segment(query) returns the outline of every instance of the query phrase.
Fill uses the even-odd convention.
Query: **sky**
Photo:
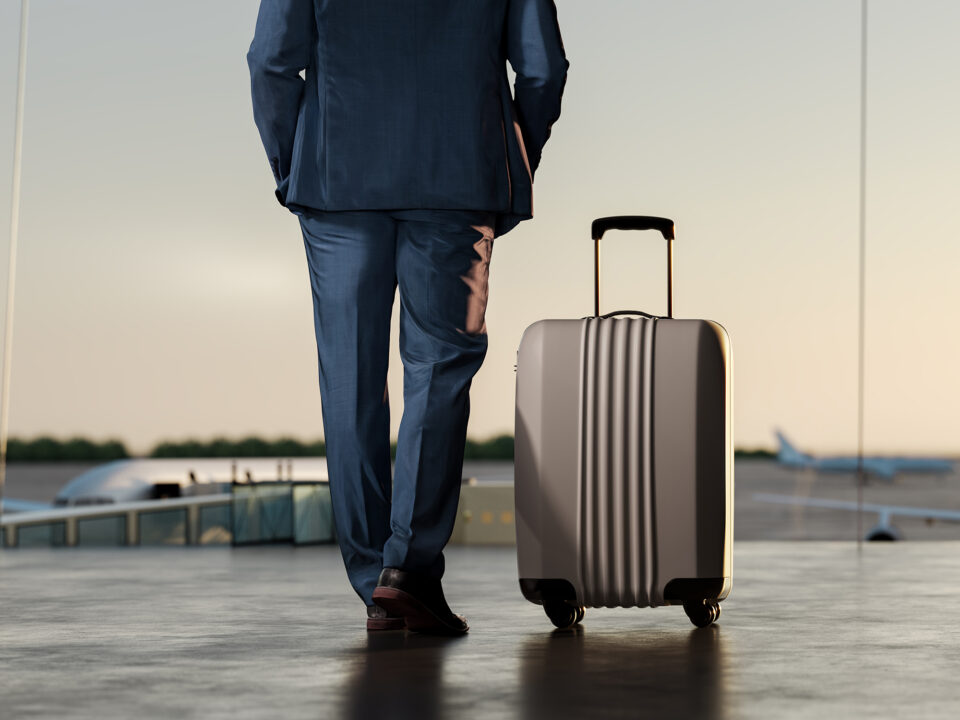
[[[246,60],[258,8],[258,0],[32,0],[30,9],[20,231],[16,284],[10,420],[10,436],[120,437],[135,454],[163,440],[245,436],[321,438],[322,429],[309,279],[299,222],[273,197],[274,182],[253,120]],[[516,353],[525,327],[542,318],[579,318],[593,313],[591,219],[610,214],[658,214],[676,220],[675,316],[714,319],[727,329],[733,346],[735,443],[744,447],[773,447],[773,428],[783,428],[801,447],[819,452],[850,451],[856,447],[860,0],[731,1],[556,0],[569,69],[562,110],[536,176],[535,218],[495,241],[490,268],[487,358],[473,381],[469,435],[477,439],[513,432]],[[957,190],[960,185],[960,44],[960,2],[869,0],[865,445],[869,452],[960,453],[960,341],[953,312],[960,304]],[[653,234],[611,233],[601,243],[601,313],[623,308],[665,313],[665,249]],[[20,0],[0,0],[0,302],[5,302]],[[397,300],[394,307],[390,384],[392,437],[403,413]]]

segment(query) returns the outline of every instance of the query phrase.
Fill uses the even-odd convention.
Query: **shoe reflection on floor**
[[[451,637],[426,635],[402,631],[369,632],[365,644],[355,650],[356,667],[350,677],[345,695],[346,707],[341,716],[353,719],[387,718],[399,720],[435,720],[446,716],[443,708],[442,683],[444,660],[447,650],[456,644],[469,641],[468,636]]]

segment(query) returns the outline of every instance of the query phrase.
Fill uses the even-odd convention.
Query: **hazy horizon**
[[[299,224],[273,197],[274,183],[252,116],[245,54],[253,35],[258,0],[150,3],[136,0],[33,0],[30,12],[21,216],[13,347],[10,436],[121,438],[135,455],[164,440],[244,436],[321,438],[322,430],[309,280]],[[724,3],[556,0],[570,69],[562,109],[535,180],[535,218],[495,242],[490,269],[488,357],[472,384],[469,437],[480,440],[512,431],[516,352],[524,328],[541,318],[581,317],[593,313],[591,219],[608,214],[653,214],[677,221],[675,315],[714,319],[728,328],[734,353],[735,444],[743,448],[774,447],[774,426],[812,453],[847,452],[856,446],[857,298],[860,2],[773,3],[755,0]],[[942,0],[911,3],[871,0],[868,146],[866,451],[960,454],[955,410],[960,404],[960,337],[942,312],[958,306],[959,220],[950,209],[960,178],[960,101],[951,98],[960,78],[959,5]],[[651,236],[615,233],[603,239],[601,312],[629,308],[664,312],[664,247]],[[20,2],[0,3],[0,268],[5,299]],[[403,408],[396,299],[389,378],[392,440]]]

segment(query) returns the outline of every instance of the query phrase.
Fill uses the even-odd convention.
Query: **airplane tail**
[[[802,467],[809,465],[812,461],[812,457],[796,449],[784,434],[778,429],[776,433],[779,445],[778,454],[778,461],[782,464],[789,466]]]

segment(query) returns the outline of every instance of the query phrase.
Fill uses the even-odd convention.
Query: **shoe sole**
[[[376,587],[372,595],[374,602],[391,614],[403,616],[408,630],[428,634],[457,635],[465,634],[469,628],[465,623],[463,627],[453,626],[446,622],[435,614],[425,605],[414,596],[399,589],[386,587]]]
[[[402,630],[407,626],[403,617],[390,617],[388,618],[367,618],[366,630],[371,631]]]

